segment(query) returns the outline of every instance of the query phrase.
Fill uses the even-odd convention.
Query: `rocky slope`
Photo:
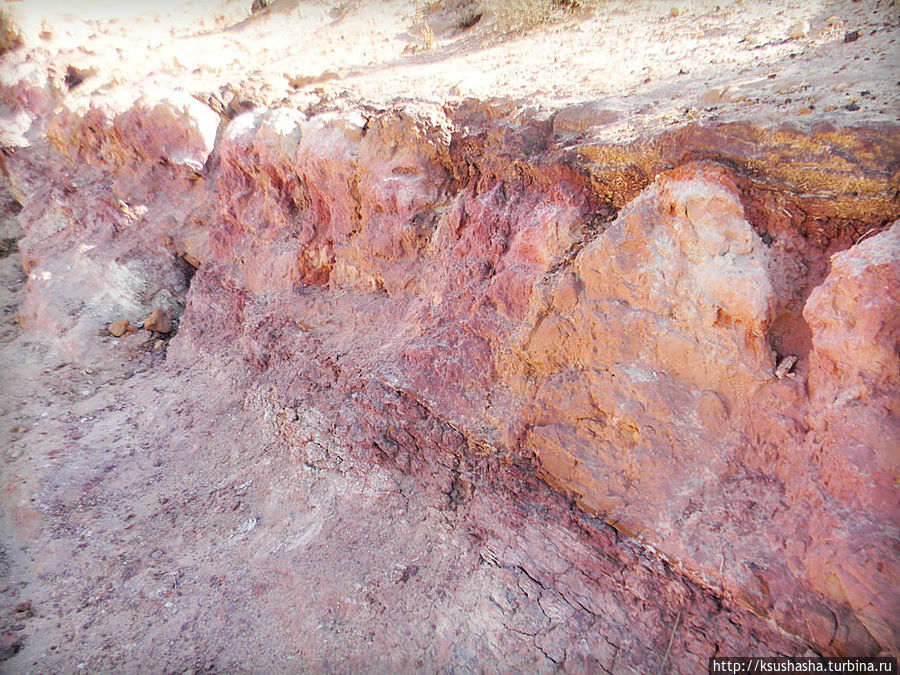
[[[811,116],[781,123],[748,115],[654,127],[636,138],[612,133],[624,112],[599,101],[543,108],[510,99],[256,107],[227,110],[181,92],[62,99],[39,77],[4,79],[10,132],[4,168],[24,235],[17,243],[29,284],[19,311],[23,334],[7,350],[6,411],[12,448],[30,449],[4,472],[10,504],[30,493],[38,505],[11,509],[5,522],[27,543],[87,511],[111,518],[86,498],[98,491],[132,514],[147,543],[101,527],[82,565],[100,564],[116,546],[139,560],[180,556],[194,583],[220,584],[200,546],[225,547],[209,533],[235,519],[222,564],[237,573],[246,566],[262,596],[215,600],[217,607],[259,607],[278,616],[281,645],[269,662],[239,650],[270,630],[272,619],[248,618],[247,635],[218,657],[197,646],[199,666],[260,668],[297,657],[312,668],[524,669],[696,671],[711,654],[767,653],[876,654],[900,649],[898,523],[900,336],[900,127],[877,116]],[[42,422],[21,423],[12,403],[54,380],[28,349],[74,373],[88,367],[108,376],[79,419],[99,419],[98,444],[50,472],[37,468]],[[76,631],[93,667],[144,663],[160,654],[156,639],[132,635],[110,653]],[[104,329],[123,318],[138,326],[157,308],[176,318],[175,337],[140,331],[114,341]],[[124,423],[158,471],[135,467],[113,434]],[[230,490],[243,493],[234,474],[253,474],[251,511],[232,518]],[[53,559],[45,540],[37,563],[15,563],[64,577],[84,575]],[[150,486],[142,510],[123,501],[137,475]],[[182,639],[199,646],[219,637],[179,621]],[[185,668],[194,656],[182,645],[161,668]],[[209,611],[194,593],[186,609],[195,625]],[[104,446],[116,453],[108,469],[90,457]],[[137,358],[149,373],[120,381]],[[197,493],[166,507],[168,490]],[[79,461],[99,471],[88,489]],[[147,611],[123,601],[116,616]],[[56,649],[49,664],[73,663]],[[174,529],[182,539],[158,546]]]

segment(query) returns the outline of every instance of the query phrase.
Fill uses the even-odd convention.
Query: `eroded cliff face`
[[[21,318],[25,329],[50,335],[70,358],[84,358],[103,326],[124,317],[138,324],[152,309],[165,308],[181,319],[166,358],[183,368],[199,360],[242,365],[250,374],[246,401],[266,413],[303,463],[339,471],[346,460],[387,464],[440,494],[505,565],[518,564],[546,591],[576,594],[583,606],[609,611],[589,586],[574,591],[568,570],[591,568],[591,555],[568,556],[556,541],[517,541],[530,510],[540,507],[559,537],[610,537],[599,525],[585,533],[545,506],[549,494],[539,478],[682,571],[690,580],[748,609],[824,654],[873,654],[900,649],[898,540],[900,265],[897,183],[898,131],[893,127],[694,125],[618,146],[592,137],[604,116],[583,106],[545,118],[506,101],[306,115],[290,109],[255,110],[225,121],[194,99],[140,101],[128,107],[45,113],[46,140],[10,153],[5,164],[26,234],[20,243],[30,288]]]

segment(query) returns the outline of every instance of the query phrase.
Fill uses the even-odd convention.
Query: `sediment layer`
[[[99,330],[125,317],[138,326],[153,309],[166,309],[178,322],[166,356],[171,368],[236,367],[247,376],[245,404],[265,415],[302,464],[334,472],[378,464],[410,477],[476,539],[487,565],[523,572],[540,598],[560,600],[569,609],[540,619],[529,634],[551,663],[568,662],[565,645],[616,615],[615,625],[642,627],[637,605],[611,597],[609,579],[628,586],[636,573],[650,606],[645,633],[656,636],[673,615],[707,617],[671,658],[684,665],[711,655],[711,642],[789,651],[804,643],[821,654],[875,654],[900,650],[898,525],[900,284],[899,132],[896,126],[692,124],[620,145],[600,138],[609,113],[588,104],[543,115],[510,100],[338,110],[308,116],[293,109],[257,109],[226,119],[187,95],[80,111],[51,106],[19,84],[4,96],[35,116],[45,133],[6,154],[5,167],[26,235],[18,242],[29,278],[22,329],[46,336],[73,361],[89,359]],[[751,614],[752,633],[717,622],[713,606],[722,601]]]

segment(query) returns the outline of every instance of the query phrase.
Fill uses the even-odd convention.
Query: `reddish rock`
[[[19,603],[15,606],[14,611],[15,618],[19,620],[30,618],[33,614],[33,600],[27,600]]]
[[[166,358],[185,368],[203,355],[241,364],[250,409],[265,411],[302,463],[331,472],[378,462],[412,478],[447,509],[467,507],[467,528],[488,539],[499,567],[527,570],[520,583],[584,626],[604,614],[658,637],[679,613],[675,604],[643,611],[635,597],[660,597],[660,572],[618,570],[635,594],[624,600],[594,582],[608,561],[601,552],[631,540],[585,523],[590,517],[535,480],[538,475],[593,514],[685,570],[689,580],[741,606],[828,654],[871,654],[898,646],[893,589],[899,587],[896,548],[896,333],[896,228],[854,243],[897,213],[891,186],[898,143],[895,129],[771,128],[745,123],[689,126],[617,146],[590,136],[616,115],[587,105],[547,120],[507,102],[469,102],[453,107],[410,105],[370,114],[328,113],[311,118],[292,110],[253,111],[233,119],[212,148],[211,128],[186,105],[141,102],[127,111],[57,112],[49,124],[47,145],[17,151],[8,161],[28,231],[20,246],[32,280],[23,314],[26,330],[55,325],[73,341],[81,327],[105,325],[112,297],[120,316],[187,307]],[[514,609],[514,600],[499,599],[510,626],[531,636],[557,661],[588,669],[619,664],[612,649],[571,647],[591,630]],[[713,645],[699,628],[679,653],[681,668]],[[784,648],[778,634],[760,629],[761,643]],[[668,635],[641,648],[664,651]],[[790,374],[776,367],[796,355]]]
[[[107,329],[112,336],[116,337],[121,337],[135,330],[134,328],[127,319],[122,319],[109,325]]]
[[[147,318],[144,322],[143,327],[146,330],[167,334],[171,332],[173,328],[172,320],[167,311],[163,309],[155,309]]]
[[[815,587],[848,603],[872,637],[894,654],[900,649],[900,631],[893,608],[900,606],[900,560],[896,553],[895,527],[900,520],[900,495],[896,478],[900,475],[900,290],[900,220],[889,229],[831,257],[831,270],[824,282],[810,295],[803,313],[812,331],[809,383],[811,403],[809,446],[817,459],[816,466],[825,492],[846,510],[841,513],[819,510],[811,517],[817,531],[809,555],[810,574]]]

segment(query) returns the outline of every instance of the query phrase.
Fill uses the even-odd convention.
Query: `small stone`
[[[848,43],[853,42],[859,39],[860,35],[859,29],[858,30],[850,31],[846,32],[843,39],[844,43]]]
[[[407,581],[419,573],[419,567],[414,564],[405,566],[399,580],[402,583]]]
[[[32,600],[28,600],[21,602],[15,606],[14,613],[16,619],[22,619],[31,617],[33,615]]]
[[[702,95],[699,101],[705,105],[710,105],[728,102],[733,99],[733,90],[727,86],[708,91]]]
[[[809,22],[804,20],[793,25],[790,30],[789,35],[790,39],[798,39],[806,37],[809,34],[810,26]]]
[[[672,7],[670,10],[670,16],[674,18],[679,16],[681,12],[679,8],[677,7]]]
[[[132,332],[133,328],[127,319],[122,319],[109,325],[108,328],[109,333],[115,337],[121,337],[127,333]]]
[[[162,309],[156,309],[148,316],[143,325],[144,329],[164,334],[170,333],[173,327],[171,318],[166,310]]]
[[[160,339],[157,339],[154,344],[153,347],[154,350],[159,350],[164,348],[165,346],[165,341]]]
[[[22,638],[11,633],[6,633],[0,637],[0,662],[10,658],[19,652],[22,646]]]
[[[849,111],[857,111],[861,108],[860,107],[857,103],[854,102],[849,104],[845,106],[845,109]]]
[[[782,379],[788,375],[793,367],[797,362],[797,356],[790,355],[782,359],[777,366],[775,372],[776,378]]]

